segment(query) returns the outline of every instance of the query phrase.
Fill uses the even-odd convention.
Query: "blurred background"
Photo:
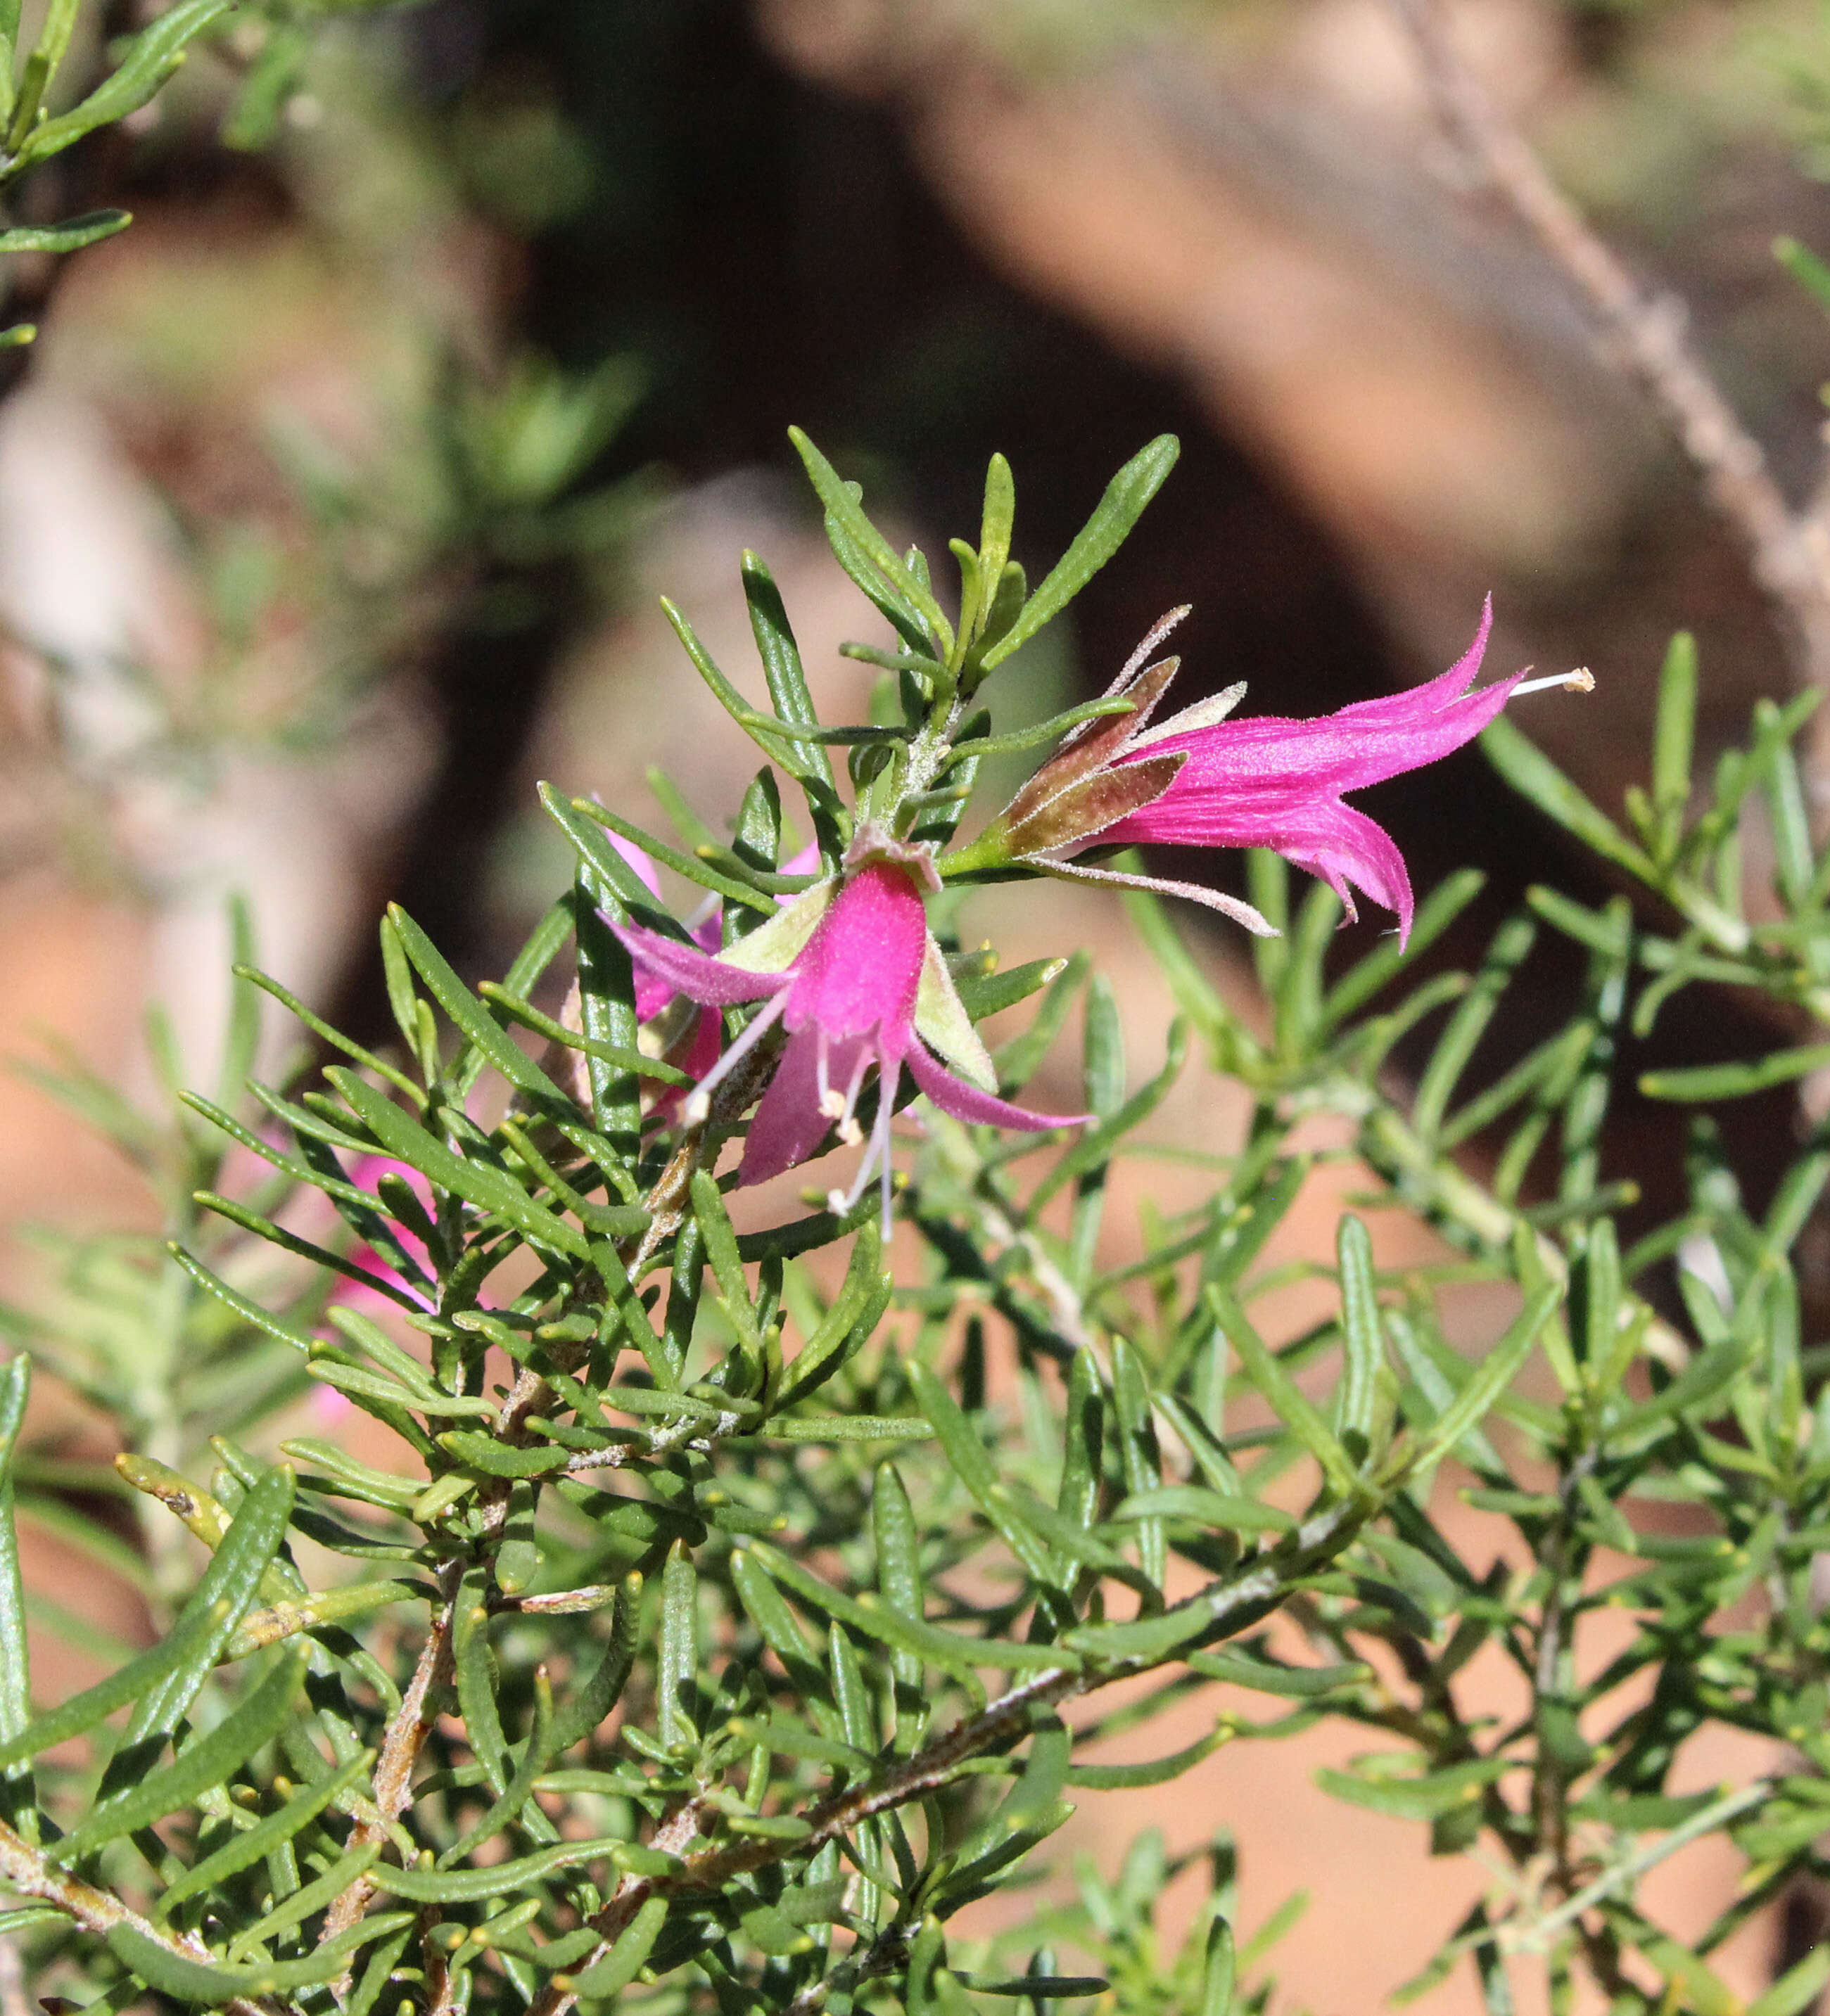
[[[265,967],[359,1039],[385,1040],[376,916],[399,899],[470,976],[499,972],[566,873],[533,796],[542,776],[665,824],[647,772],[659,764],[715,829],[733,808],[747,768],[657,610],[672,596],[728,671],[756,688],[737,563],[747,545],[775,568],[823,707],[856,718],[870,675],[836,647],[880,631],[830,559],[784,436],[800,423],[890,523],[932,553],[974,526],[986,456],[1003,449],[1018,477],[1017,556],[1046,569],[1122,460],[1161,431],[1181,436],[1182,463],[1122,556],[1000,682],[1003,725],[1098,690],[1163,609],[1189,600],[1181,699],[1248,680],[1245,711],[1315,715],[1439,671],[1496,598],[1491,670],[1593,668],[1595,694],[1522,703],[1519,722],[1606,807],[1645,771],[1652,692],[1672,631],[1699,639],[1706,760],[1790,681],[1782,639],[1742,557],[1641,398],[1600,357],[1565,284],[1436,133],[1409,45],[1378,0],[434,0],[391,13],[249,21],[201,53],[147,113],[45,171],[56,212],[123,203],[132,230],[61,264],[14,258],[0,279],[44,333],[0,359],[0,1053],[65,1049],[144,1089],[143,1008],[168,1003],[186,1074],[207,1079],[226,996],[226,896],[248,896]],[[1694,337],[1795,499],[1816,481],[1830,321],[1771,257],[1776,234],[1830,250],[1830,13],[1813,0],[1459,0],[1450,20],[1471,65],[1605,236],[1689,305]],[[1305,1888],[1315,1913],[1284,1951],[1288,2008],[1356,2011],[1410,1973],[1467,1903],[1407,1826],[1327,1805],[1309,1774],[1336,1756],[1320,1741],[1228,1753],[1078,1849],[1105,1856],[1135,1820],[1192,1843],[1223,1821],[1242,1835],[1248,1924]],[[1439,956],[1461,960],[1534,880],[1596,895],[1595,871],[1503,792],[1474,750],[1364,797],[1401,842],[1418,888],[1472,861],[1489,890]],[[136,1175],[18,1077],[0,1078],[0,1224],[158,1229]],[[1166,999],[1097,895],[978,898],[967,921],[1014,960],[1090,942],[1126,998],[1138,1057],[1155,1066]],[[1667,1013],[1629,1068],[1740,1054],[1771,1036],[1731,998]],[[1642,1108],[1619,1168],[1671,1209],[1682,1140]],[[1556,958],[1482,1054],[1494,1074],[1565,1011]],[[20,1234],[0,1251],[0,1293],[29,1301],[69,1249]],[[1227,1087],[1191,1076],[1170,1132],[1210,1147],[1231,1122]],[[1237,936],[1191,913],[1183,927],[1242,1003],[1252,988]],[[1785,1094],[1726,1111],[1749,1143],[1791,1139]],[[1703,1854],[1671,1867],[1671,1916],[1728,1879]],[[1779,1932],[1757,1924],[1735,1964],[1758,1982]],[[130,1636],[134,1597],[95,1587]],[[1237,887],[1239,863],[1216,857],[1194,871]],[[39,1535],[47,1575],[77,1565]],[[1400,1225],[1387,1258],[1428,1246]]]

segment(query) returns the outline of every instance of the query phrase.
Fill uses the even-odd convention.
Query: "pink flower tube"
[[[1057,876],[1144,887],[1187,897],[1223,911],[1260,935],[1273,928],[1252,906],[1200,885],[1089,866],[1072,857],[1090,848],[1142,844],[1271,849],[1327,882],[1354,918],[1353,887],[1397,914],[1401,944],[1409,937],[1415,901],[1398,845],[1371,818],[1344,803],[1344,794],[1441,759],[1479,734],[1516,694],[1541,687],[1593,688],[1587,671],[1528,682],[1518,674],[1471,692],[1492,626],[1490,597],[1470,649],[1443,675],[1400,694],[1356,703],[1320,718],[1228,718],[1246,689],[1240,683],[1152,727],[1149,722],[1179,666],[1173,657],[1145,667],[1149,652],[1188,610],[1174,610],[1151,630],[1106,696],[1132,703],[1130,712],[1076,729],[978,840],[942,864],[949,876],[1024,861]]]
[[[1343,803],[1343,794],[1439,760],[1481,733],[1512,697],[1523,675],[1515,675],[1475,693],[1468,689],[1479,668],[1492,623],[1490,599],[1470,649],[1443,675],[1398,694],[1363,701],[1312,720],[1264,717],[1185,725],[1198,707],[1137,736],[1115,761],[1119,769],[1147,757],[1187,757],[1165,791],[1097,835],[1100,845],[1143,844],[1270,848],[1325,881],[1341,899],[1349,920],[1356,915],[1349,884],[1397,915],[1401,944],[1410,931],[1415,903],[1404,860],[1392,836],[1368,816]]]
[[[841,1142],[861,1139],[855,1111],[868,1073],[874,1065],[881,1088],[873,1136],[851,1193],[834,1208],[852,1206],[874,1171],[881,1173],[888,1204],[889,1125],[902,1067],[937,1107],[961,1121],[1036,1131],[1074,1123],[1079,1117],[1036,1114],[996,1096],[989,1061],[966,1017],[930,934],[917,876],[927,864],[885,849],[836,882],[809,891],[769,923],[715,957],[637,926],[618,927],[632,958],[686,997],[716,1008],[758,999],[767,1003],[702,1081],[686,1108],[689,1120],[704,1118],[713,1089],[780,1023],[787,1039],[750,1129],[739,1181],[758,1183],[812,1157],[835,1124]]]

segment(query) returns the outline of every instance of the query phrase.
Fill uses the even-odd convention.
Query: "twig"
[[[412,1679],[387,1728],[373,1778],[376,1819],[357,1823],[345,1845],[352,1849],[382,1838],[411,1802],[411,1778],[420,1752],[436,1719],[436,1698],[452,1677],[452,1642],[456,1595],[463,1564],[452,1561],[440,1571],[441,1604],[430,1626]],[[363,1874],[337,1897],[327,1914],[320,1942],[334,1938],[360,1920],[375,1892],[373,1882]]]
[[[1457,52],[1439,0],[1390,0],[1416,48],[1439,119],[1591,308],[1613,360],[1649,395],[1700,476],[1707,496],[1745,546],[1755,577],[1778,614],[1798,687],[1830,686],[1830,507],[1792,509],[1772,476],[1763,451],[1724,396],[1688,338],[1686,309],[1675,296],[1647,292],[1557,186],[1534,149],[1501,112]],[[1814,748],[1813,787],[1821,801],[1830,788],[1830,725]]]
[[[1134,1657],[1095,1668],[1048,1668],[1033,1676],[876,1780],[838,1793],[807,1811],[808,1832],[791,1842],[751,1837],[686,1855],[677,1874],[625,1877],[609,1903],[591,1921],[600,1943],[578,1966],[581,1972],[604,1957],[650,1897],[722,1889],[734,1880],[791,1856],[809,1856],[872,1816],[928,1796],[946,1786],[965,1762],[1025,1733],[1033,1710],[1058,1706],[1165,1661]],[[1217,1578],[1194,1595],[1169,1607],[1169,1615],[1207,1612],[1208,1636],[1221,1634],[1229,1618],[1259,1615],[1286,1586],[1338,1552],[1374,1508],[1371,1499],[1358,1498],[1334,1503],[1242,1574]],[[657,1831],[650,1845],[680,1855],[697,1835],[702,1813],[697,1802],[687,1802]],[[557,1985],[570,1975],[555,1977],[530,2006],[528,2016],[565,2016],[575,2006],[574,1994]]]
[[[0,1822],[0,1885],[59,1909],[88,1930],[105,1937],[110,1930],[125,1926],[185,1960],[210,1964],[216,1957],[199,1939],[173,1932],[141,1917],[112,1895],[45,1862],[36,1849],[9,1827]],[[231,2016],[282,2016],[279,2005],[265,1997],[232,1996],[220,2006]],[[0,1982],[0,2007],[11,2011],[10,1985]]]

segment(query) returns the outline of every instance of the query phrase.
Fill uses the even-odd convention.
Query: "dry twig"
[[[1391,0],[1394,10],[1414,43],[1440,122],[1495,194],[1526,227],[1588,307],[1608,355],[1651,398],[1700,477],[1707,496],[1745,547],[1755,578],[1776,611],[1798,687],[1830,686],[1830,485],[1821,484],[1813,503],[1795,510],[1774,481],[1763,449],[1737,415],[1688,339],[1687,310],[1677,297],[1644,289],[1555,184],[1536,153],[1497,105],[1457,51],[1440,0]],[[1821,813],[1830,809],[1830,709],[1821,709],[1810,753],[1811,784]]]

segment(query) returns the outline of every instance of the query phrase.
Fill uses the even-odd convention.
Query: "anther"
[[[1592,672],[1585,666],[1562,675],[1548,676],[1522,682],[1513,689],[1513,697],[1535,691],[1559,688],[1567,691],[1587,693],[1594,690],[1596,682]]]

